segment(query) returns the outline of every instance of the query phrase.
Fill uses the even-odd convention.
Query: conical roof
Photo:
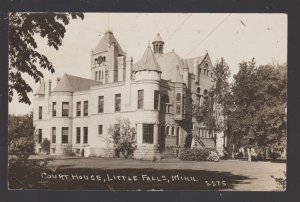
[[[34,95],[45,95],[45,85],[44,81],[42,81],[39,87],[35,93]]]
[[[107,31],[102,38],[96,47],[93,51],[95,53],[99,53],[108,51],[108,47],[112,45],[114,42],[118,49],[118,55],[125,55],[125,54],[118,42],[111,31]]]
[[[141,60],[136,63],[133,68],[133,71],[137,72],[138,71],[149,70],[153,71],[162,72],[160,67],[152,51],[150,46],[148,45],[143,55]]]
[[[153,42],[163,42],[163,40],[161,36],[160,37],[160,33],[158,33]]]
[[[72,92],[77,91],[86,90],[90,89],[91,86],[99,85],[103,84],[101,82],[94,80],[92,80],[75,76],[66,74],[64,74],[62,78],[56,86],[53,91],[54,92]]]

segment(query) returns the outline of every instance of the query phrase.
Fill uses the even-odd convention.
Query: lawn
[[[250,162],[239,160],[222,160],[219,162],[202,162],[182,161],[178,159],[164,159],[156,162],[116,158],[67,158],[59,157],[48,165],[46,169],[41,171],[32,177],[40,182],[30,188],[43,189],[77,189],[100,190],[216,190],[249,191],[273,191],[277,189],[277,185],[275,181],[271,176],[278,177],[284,177],[283,173],[286,169],[286,163],[262,162]]]

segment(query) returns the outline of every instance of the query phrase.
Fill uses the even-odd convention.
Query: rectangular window
[[[80,127],[76,127],[76,144],[80,144],[81,138],[81,136],[80,131],[81,133]]]
[[[84,101],[84,116],[88,116],[88,101]]]
[[[81,116],[81,102],[77,102],[76,107],[76,116]]]
[[[98,113],[103,113],[104,109],[104,96],[99,96],[98,99]]]
[[[41,144],[42,142],[42,129],[38,129],[38,143]]]
[[[62,144],[67,144],[68,142],[68,127],[62,127]]]
[[[144,101],[144,90],[138,90],[138,109],[143,109]]]
[[[41,121],[42,117],[42,106],[39,106],[39,118]]]
[[[84,128],[84,132],[83,143],[86,144],[88,143],[88,127],[84,127],[83,130]]]
[[[69,115],[69,102],[63,102],[62,105],[62,116],[64,117],[68,117]]]
[[[56,117],[56,110],[57,112],[56,106],[56,102],[53,102],[52,105],[52,116],[55,117]]]
[[[56,142],[56,127],[52,127],[52,143],[55,144]]]
[[[143,143],[146,143],[153,144],[153,136],[154,128],[154,124],[143,124]]]
[[[121,111],[121,94],[115,94],[115,111],[117,112]]]
[[[159,91],[155,90],[154,93],[154,109],[158,110],[159,102]]]
[[[103,125],[98,125],[98,134],[101,135],[103,134]]]

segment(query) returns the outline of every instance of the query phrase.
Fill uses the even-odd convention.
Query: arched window
[[[181,112],[181,94],[179,93],[177,93],[176,98],[176,114],[180,114]]]
[[[170,127],[168,126],[167,125],[165,134],[168,135],[169,135],[169,133]]]
[[[207,70],[209,66],[207,62],[206,62],[204,66]]]
[[[98,75],[99,79],[97,80],[101,80],[101,71],[99,71]]]
[[[172,130],[171,135],[173,135],[174,137],[175,133],[175,127],[172,127]]]
[[[97,80],[97,74],[98,72],[96,70],[95,75],[95,80]]]
[[[208,92],[206,88],[204,91],[204,96],[207,96]]]
[[[169,103],[169,96],[167,94],[163,94],[161,98],[161,111],[164,112],[168,112],[167,104]]]

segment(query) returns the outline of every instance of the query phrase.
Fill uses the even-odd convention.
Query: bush
[[[135,138],[136,134],[135,128],[130,126],[130,122],[128,119],[120,120],[122,119],[117,119],[117,124],[111,125],[108,129],[109,136],[107,140],[109,144],[110,143],[113,143],[115,150],[115,156],[118,157],[123,156],[121,157],[128,158],[133,158],[133,155],[136,148],[136,142]]]
[[[46,138],[44,138],[41,145],[42,151],[46,153],[47,154],[51,153],[50,152],[50,140],[49,140]]]
[[[269,155],[272,160],[274,160],[280,157],[281,155],[281,153],[277,151],[272,151],[274,152],[270,152]]]
[[[209,149],[199,149],[195,148],[191,149],[189,148],[185,148],[180,152],[179,157],[179,159],[186,161],[219,161],[219,157],[216,151]]]

